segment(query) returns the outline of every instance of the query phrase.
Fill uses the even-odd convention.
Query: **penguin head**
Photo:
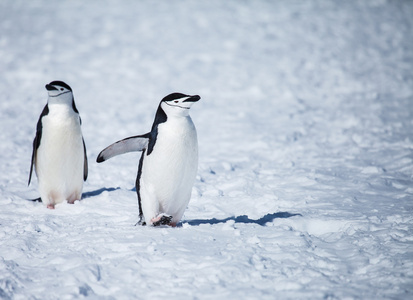
[[[189,115],[189,111],[192,105],[196,102],[200,100],[200,96],[196,95],[192,96],[180,93],[172,93],[162,99],[160,105],[165,112],[169,116],[185,116]]]
[[[45,88],[47,89],[49,97],[50,100],[54,100],[54,102],[62,102],[62,103],[66,102],[69,104],[71,104],[73,97],[72,90],[70,86],[64,82],[62,81],[53,81],[48,84],[46,84]]]

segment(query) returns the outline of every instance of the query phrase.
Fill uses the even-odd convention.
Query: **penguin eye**
[[[180,101],[176,100],[173,102],[177,103]]]
[[[65,89],[63,88],[59,89],[62,91]]]

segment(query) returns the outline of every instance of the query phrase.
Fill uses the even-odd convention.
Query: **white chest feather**
[[[66,106],[61,104],[61,107],[56,107],[52,106],[48,115],[43,118],[42,123],[42,137],[39,149],[40,152],[48,152],[54,156],[62,157],[63,154],[68,159],[74,156],[77,156],[78,153],[83,154],[82,137],[79,116]]]
[[[197,173],[198,157],[198,150],[196,129],[190,117],[173,118],[158,126],[158,135],[155,145],[151,154],[145,156],[142,169],[142,182],[150,193],[155,195],[161,206],[166,210],[175,206],[179,207],[186,206],[189,201],[192,187]]]

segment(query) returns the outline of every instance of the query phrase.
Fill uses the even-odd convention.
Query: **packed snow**
[[[413,1],[362,0],[358,1],[215,1],[28,1],[2,0],[0,4],[0,165],[0,299],[7,299],[361,299],[413,299]],[[149,132],[159,100],[171,92],[201,95],[201,100],[192,107],[191,116],[197,128],[199,143],[199,168],[191,199],[180,225],[175,228],[134,226],[139,219],[136,193],[134,186],[140,153],[129,153],[97,165],[96,156],[103,148],[120,139]],[[89,177],[84,185],[83,199],[72,205],[64,203],[51,210],[32,200],[39,197],[36,178],[27,186],[36,122],[48,97],[44,85],[54,80],[63,80],[71,86],[80,113],[89,162]]]

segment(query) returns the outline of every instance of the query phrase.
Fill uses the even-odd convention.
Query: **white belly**
[[[42,137],[40,145],[37,151],[36,160],[36,173],[38,177],[40,195],[45,205],[52,204],[56,204],[66,200],[70,202],[80,199],[83,186],[83,174],[84,154],[82,137],[79,120],[77,114],[59,114],[55,115],[51,113],[43,119]]]
[[[146,222],[148,222],[159,214],[163,213],[173,216],[172,222],[176,223],[180,220],[190,199],[192,187],[197,173],[198,157],[198,150],[196,130],[190,117],[177,119],[158,126],[158,135],[157,140],[152,152],[149,156],[145,153],[142,169],[141,180],[141,191],[142,207]]]

